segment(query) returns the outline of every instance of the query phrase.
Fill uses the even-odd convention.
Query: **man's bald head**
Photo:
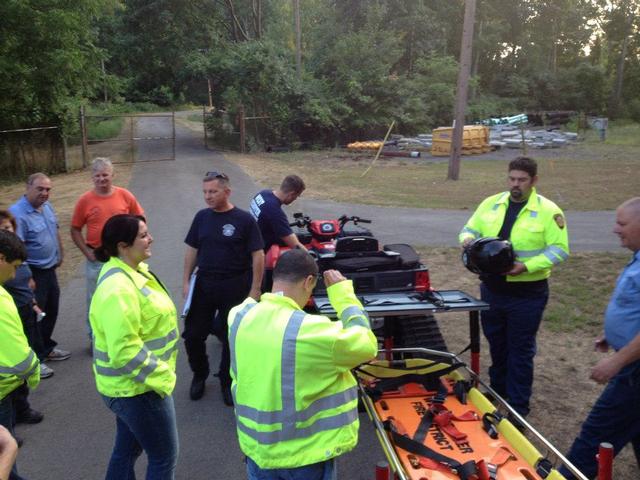
[[[616,211],[616,222],[613,232],[618,235],[621,241],[621,246],[628,248],[634,252],[640,251],[640,197],[634,197],[621,204]]]

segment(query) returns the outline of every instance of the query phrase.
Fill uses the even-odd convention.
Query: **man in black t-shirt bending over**
[[[282,205],[290,205],[302,194],[306,187],[304,182],[298,175],[288,175],[283,180],[279,188],[273,191],[268,189],[258,192],[250,202],[250,212],[257,222],[265,243],[265,252],[274,244],[286,245],[292,248],[304,248],[290,226],[286,214],[282,209]]]
[[[183,295],[187,299],[190,288],[190,278],[196,267],[197,271],[183,333],[189,364],[194,374],[190,389],[191,400],[198,400],[203,396],[206,378],[209,374],[209,365],[206,350],[206,339],[210,333],[215,334],[223,344],[222,356],[218,372],[224,404],[231,406],[233,402],[230,390],[231,380],[229,372],[230,360],[226,321],[230,308],[241,303],[249,296],[259,300],[264,264],[263,241],[257,224],[251,215],[230,203],[229,198],[231,193],[228,175],[209,171],[203,181],[204,198],[208,207],[197,212],[185,240],[186,246],[183,276]]]

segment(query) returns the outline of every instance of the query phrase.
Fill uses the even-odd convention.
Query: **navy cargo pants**
[[[640,361],[636,361],[626,367],[610,380],[595,404],[584,423],[567,456],[568,460],[588,478],[595,478],[598,470],[596,456],[600,442],[607,442],[613,444],[615,456],[619,453],[627,443],[631,443],[637,460],[640,466],[640,406]],[[576,478],[563,466],[559,471],[568,479]]]
[[[490,305],[490,310],[480,312],[483,332],[489,343],[492,364],[489,369],[490,385],[499,395],[508,400],[510,404],[519,414],[526,416],[529,412],[529,402],[532,392],[534,365],[533,361],[536,353],[536,336],[548,298],[548,290],[535,297],[520,297],[492,292],[485,284],[481,284],[481,299]]]

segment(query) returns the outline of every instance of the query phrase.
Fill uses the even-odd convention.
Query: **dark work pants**
[[[570,462],[587,477],[591,479],[596,478],[598,467],[596,457],[600,443],[607,442],[613,444],[615,456],[619,453],[625,445],[631,442],[640,467],[640,406],[640,360],[626,367],[609,381],[582,426],[579,434],[573,444],[567,457]],[[568,479],[576,478],[563,466],[559,471]]]
[[[36,288],[35,292],[36,300],[39,306],[46,314],[45,318],[39,324],[45,357],[50,353],[57,344],[52,338],[53,331],[58,317],[59,306],[60,290],[56,273],[55,268],[45,269],[39,269],[31,266],[33,278],[36,283]]]
[[[205,378],[209,373],[208,357],[206,353],[206,340],[209,334],[215,334],[222,343],[222,354],[218,372],[221,385],[226,388],[232,384],[229,371],[230,365],[227,318],[230,309],[244,301],[249,294],[252,276],[250,271],[242,275],[230,278],[211,278],[204,275],[198,275],[188,315],[185,320],[185,326],[183,336],[190,367],[196,377]]]
[[[490,385],[499,395],[508,400],[510,404],[519,414],[526,416],[529,412],[529,401],[531,396],[534,370],[534,359],[536,352],[536,336],[548,298],[548,291],[537,297],[518,297],[491,292],[487,286],[481,283],[481,299],[490,304],[490,310],[480,312],[483,332],[489,343],[492,364],[489,369]]]
[[[44,350],[35,313],[31,304],[27,304],[18,307],[18,312],[22,322],[24,332],[30,346],[41,361],[44,359]],[[30,409],[30,405],[28,401],[29,389],[25,383],[13,391],[13,406],[15,414],[19,416]]]
[[[14,392],[10,392],[4,399],[0,399],[0,425],[4,426],[13,436],[14,434],[15,413],[13,409],[13,396]],[[18,476],[17,467],[15,463],[9,475],[9,480],[23,480],[23,477]]]

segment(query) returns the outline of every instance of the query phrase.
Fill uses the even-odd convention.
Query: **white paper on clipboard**
[[[191,274],[189,284],[189,289],[183,308],[181,316],[182,319],[186,318],[189,311],[193,295],[196,279],[197,269]]]

